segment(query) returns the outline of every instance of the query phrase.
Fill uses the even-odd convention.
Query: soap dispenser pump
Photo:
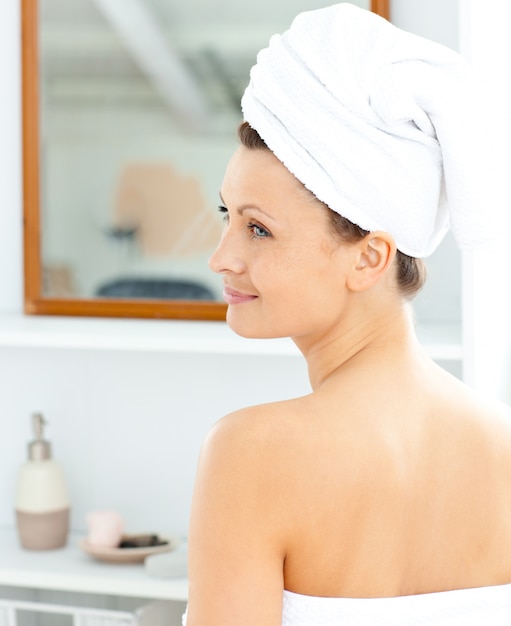
[[[66,481],[61,466],[52,459],[51,444],[44,437],[45,420],[39,412],[31,415],[35,439],[28,444],[28,461],[23,464],[19,472],[16,496],[16,514],[19,539],[23,548],[33,550],[50,550],[60,548],[66,545],[69,528],[70,502]]]

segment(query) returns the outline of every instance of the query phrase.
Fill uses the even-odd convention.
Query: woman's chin
[[[261,334],[257,333],[255,328],[252,325],[244,324],[234,321],[229,320],[229,316],[228,315],[226,321],[228,327],[237,335],[244,338],[251,339],[264,338]]]
[[[250,320],[245,317],[240,316],[228,309],[226,318],[226,322],[229,328],[236,334],[241,337],[249,339],[271,339],[287,337],[290,336],[283,332],[278,333],[276,328],[269,328],[262,324]]]

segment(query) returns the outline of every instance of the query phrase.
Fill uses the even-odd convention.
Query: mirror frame
[[[45,297],[42,292],[41,233],[40,180],[39,40],[38,0],[21,0],[22,82],[22,126],[24,245],[24,312],[30,315],[47,315],[101,317],[206,320],[225,320],[226,304],[210,301],[88,298],[65,299]],[[390,19],[390,0],[371,0],[371,11]]]

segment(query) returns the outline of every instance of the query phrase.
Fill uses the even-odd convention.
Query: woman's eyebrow
[[[241,216],[246,210],[251,209],[261,213],[270,220],[275,221],[275,218],[274,218],[259,207],[254,204],[246,204],[239,207],[236,212]],[[221,192],[219,192],[219,196],[220,200],[224,206],[227,206],[222,196]]]
[[[237,214],[241,215],[247,210],[253,210],[260,213],[270,220],[275,221],[275,218],[270,215],[266,212],[254,204],[246,204],[241,206],[237,209]]]

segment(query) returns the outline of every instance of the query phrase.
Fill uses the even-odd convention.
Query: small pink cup
[[[103,510],[101,511],[94,511],[89,513],[86,518],[89,532],[88,533],[87,541],[91,546],[109,548],[118,547],[121,541],[124,527],[124,523],[122,518],[116,511]]]

